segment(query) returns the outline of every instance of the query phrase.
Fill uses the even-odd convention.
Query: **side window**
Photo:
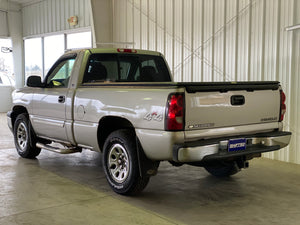
[[[68,84],[71,73],[74,65],[75,59],[69,59],[64,61],[63,61],[56,66],[56,67],[47,78],[47,87],[68,87]]]

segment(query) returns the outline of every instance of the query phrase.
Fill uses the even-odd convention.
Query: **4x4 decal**
[[[151,113],[147,113],[144,117],[144,120],[150,121],[154,120],[155,121],[161,122],[163,119],[163,115],[161,114],[159,114],[155,112]]]

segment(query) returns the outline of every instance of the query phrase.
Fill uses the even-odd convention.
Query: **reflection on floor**
[[[111,191],[105,179],[101,164],[101,154],[89,151],[68,155],[64,155],[43,151],[36,160],[28,160],[19,157],[14,149],[11,134],[3,126],[5,119],[0,115],[1,128],[0,143],[0,224],[6,225],[15,224],[73,224],[197,224],[211,225],[216,224],[247,224],[265,225],[272,224],[296,225],[300,220],[300,166],[264,159],[257,159],[250,162],[250,168],[228,179],[217,179],[209,175],[204,169],[190,166],[174,167],[166,162],[161,163],[158,175],[152,178],[148,186],[141,195],[134,197],[126,197],[118,195]]]

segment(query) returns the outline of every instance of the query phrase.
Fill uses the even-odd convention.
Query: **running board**
[[[76,147],[70,148],[59,148],[44,144],[40,143],[36,143],[36,147],[50,151],[61,154],[70,154],[75,153],[83,151],[82,150],[81,148],[74,148]]]

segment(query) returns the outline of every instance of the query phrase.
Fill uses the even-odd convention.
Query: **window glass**
[[[126,80],[130,71],[131,64],[130,62],[122,61],[120,63],[120,76],[121,80]]]
[[[60,62],[47,78],[47,86],[50,87],[67,87],[68,85],[69,78],[71,74],[75,59],[71,59],[63,61],[61,63]]]
[[[63,35],[59,35],[49,36],[44,38],[44,49],[45,69],[45,73],[46,75],[52,66],[61,55],[64,54],[64,35],[62,34]]]
[[[92,45],[91,40],[91,33],[90,31],[88,32],[83,32],[79,33],[67,34],[67,49],[71,49],[86,48],[91,48]]]
[[[34,38],[30,39],[26,39],[24,42],[25,48],[25,78],[27,79],[29,76],[33,75],[43,77],[42,64],[42,42],[41,38]]]
[[[83,83],[90,82],[112,81],[121,82],[166,82],[171,81],[169,71],[162,57],[157,56],[145,55],[123,54],[95,54],[90,57],[88,66],[84,78]]]
[[[152,59],[148,60],[146,60],[142,62],[142,67],[147,66],[151,66],[155,68],[156,69],[155,61]]]
[[[14,86],[15,84],[15,80],[13,66],[13,59],[11,50],[12,48],[12,44],[10,39],[0,39],[0,50],[1,48],[0,55],[0,75],[2,76],[1,83],[5,85],[9,85]]]
[[[85,74],[83,82],[85,83],[88,82],[102,82],[107,80],[114,81],[118,79],[118,65],[117,56],[113,54],[100,54],[96,56],[92,56],[89,61],[86,74]]]
[[[48,36],[41,38],[32,38],[24,40],[25,52],[25,79],[32,75],[36,75],[41,77],[45,77],[52,66],[65,51],[67,49],[86,48],[90,48],[92,45],[91,31],[86,32],[76,33],[70,34],[64,35],[64,34]],[[6,54],[6,56],[10,55],[11,59],[7,59],[6,63],[6,71],[9,67],[10,71],[9,73],[13,76],[12,53]],[[8,38],[7,40],[10,44],[5,43],[5,47],[11,47],[11,42]],[[0,72],[1,70],[1,53],[0,51]],[[0,39],[0,44],[2,47],[2,39]],[[44,50],[44,58],[42,53]],[[66,42],[67,46],[64,46]],[[14,80],[13,78],[9,80]]]

